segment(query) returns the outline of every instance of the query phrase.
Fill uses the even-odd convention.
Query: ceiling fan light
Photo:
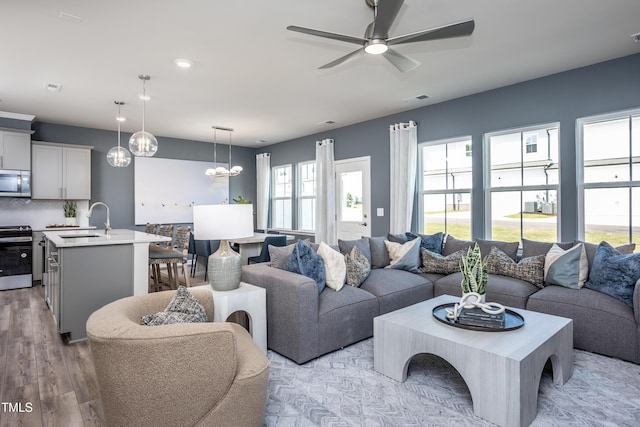
[[[374,39],[367,42],[364,48],[365,52],[369,54],[376,55],[383,54],[389,49],[385,40],[378,39]]]

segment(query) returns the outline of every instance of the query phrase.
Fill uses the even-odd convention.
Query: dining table
[[[239,253],[241,257],[242,265],[248,265],[248,257],[260,255],[261,250],[264,242],[267,237],[275,236],[278,234],[255,232],[253,236],[243,238],[229,239],[229,243],[238,245]],[[288,243],[295,241],[295,235],[286,235],[286,239]]]

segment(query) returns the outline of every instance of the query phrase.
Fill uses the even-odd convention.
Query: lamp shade
[[[253,204],[219,204],[217,205],[197,205],[193,207],[194,238],[197,240],[224,240],[250,237],[254,235],[253,224]]]

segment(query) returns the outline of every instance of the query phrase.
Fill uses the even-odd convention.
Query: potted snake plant
[[[65,220],[65,225],[76,226],[77,206],[77,201],[66,200],[63,207]]]
[[[482,260],[479,245],[478,247],[477,241],[473,247],[469,247],[466,254],[460,261],[460,267],[463,277],[461,283],[463,297],[469,293],[476,293],[480,295],[480,302],[485,302],[486,286],[488,279],[488,271],[486,263]]]

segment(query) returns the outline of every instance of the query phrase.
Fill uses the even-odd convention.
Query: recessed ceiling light
[[[335,121],[331,120],[327,120],[319,123],[320,124],[331,125],[336,123]]]
[[[429,96],[425,94],[421,94],[419,95],[418,95],[403,99],[404,102],[413,102],[425,100],[429,98]]]
[[[262,144],[268,142],[267,140],[263,139],[260,139],[256,140],[257,145],[258,144]]]
[[[60,92],[61,90],[62,85],[61,84],[49,83],[45,83],[44,88],[46,90],[52,92]]]
[[[142,100],[147,101],[151,99],[149,95],[145,95],[141,94],[138,96],[140,100]]]
[[[190,68],[192,66],[192,62],[190,60],[186,59],[176,59],[175,62],[176,65],[181,68],[186,69]]]
[[[64,12],[60,12],[59,16],[59,20],[60,19],[76,23],[81,23],[82,19],[81,17],[77,16]]]

